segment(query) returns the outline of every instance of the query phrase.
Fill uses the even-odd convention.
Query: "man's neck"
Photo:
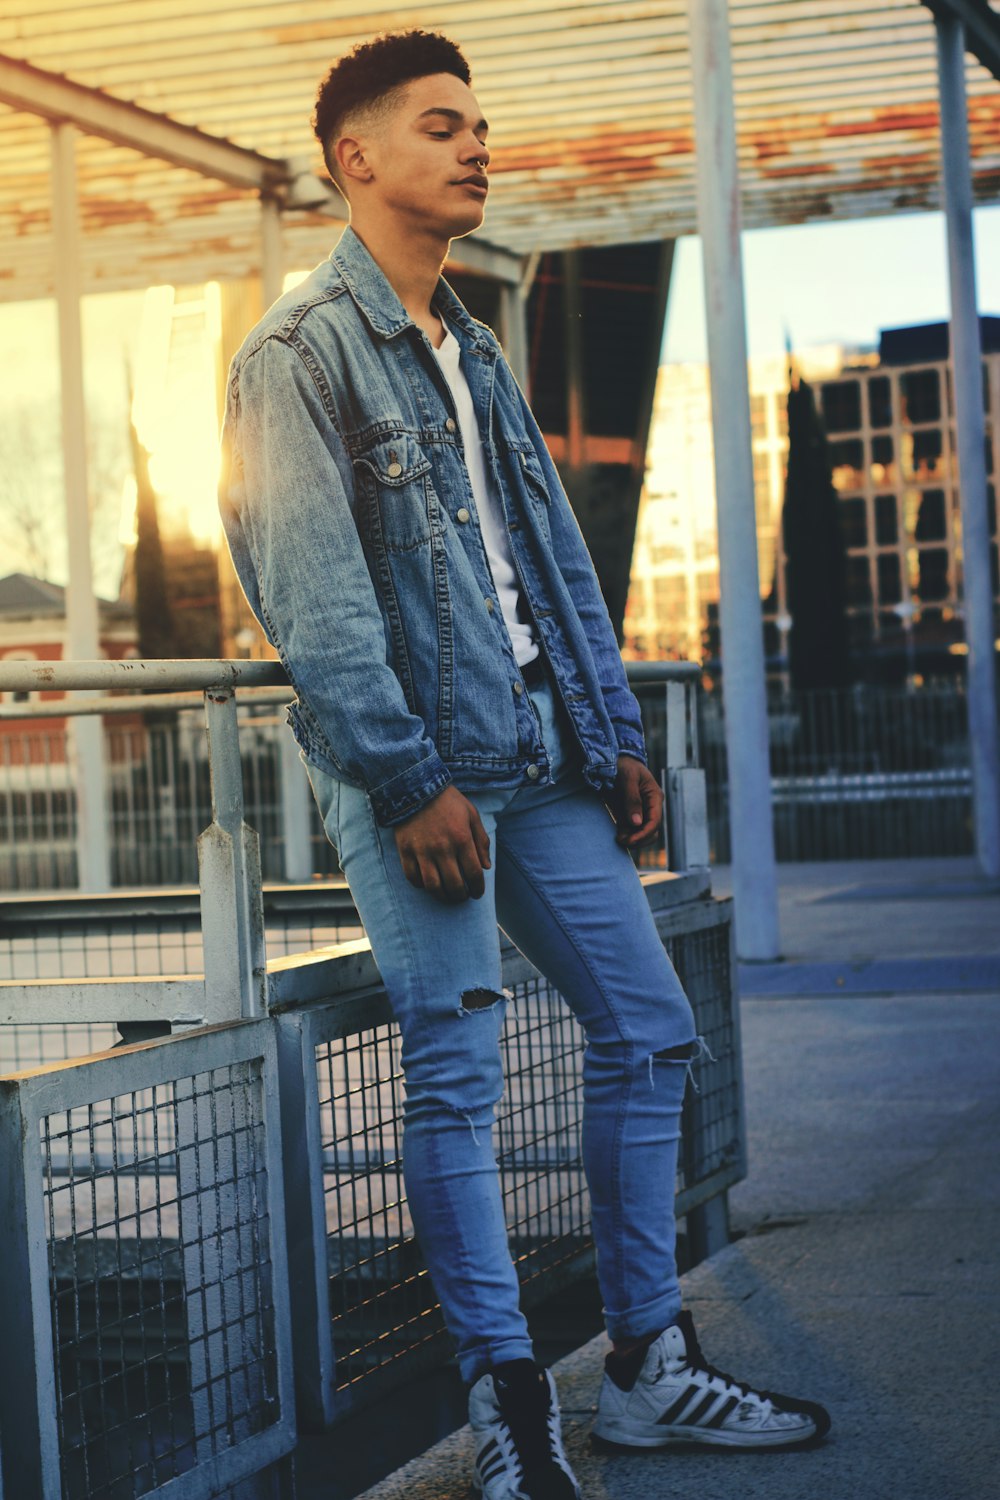
[[[362,221],[352,218],[351,227],[373,257],[413,321],[426,332],[434,346],[439,348],[446,334],[443,324],[431,307],[431,301],[439,280],[450,242],[435,235],[420,235],[400,236],[398,220],[388,225],[367,217]]]

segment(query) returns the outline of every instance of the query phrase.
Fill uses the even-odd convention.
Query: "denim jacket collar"
[[[329,258],[339,270],[352,297],[374,333],[385,339],[393,338],[408,326],[415,326],[391,284],[368,249],[349,223]],[[465,333],[467,340],[456,334],[463,346],[470,340],[482,353],[493,352],[493,346],[487,339],[484,328],[471,317],[464,305],[442,275],[432,298],[432,306],[447,317],[453,329],[457,324]]]

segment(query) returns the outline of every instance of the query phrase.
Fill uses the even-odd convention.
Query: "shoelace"
[[[710,1379],[718,1379],[725,1383],[729,1390],[734,1393],[739,1393],[741,1400],[753,1399],[761,1408],[774,1408],[774,1399],[772,1393],[765,1391],[758,1391],[707,1361],[704,1356],[692,1325],[685,1332],[685,1341],[687,1352],[687,1365],[692,1369],[707,1374]]]
[[[539,1405],[524,1400],[522,1391],[500,1386],[497,1392],[504,1436],[509,1436],[512,1456],[519,1470],[519,1478],[523,1478],[526,1471],[555,1458],[557,1450],[554,1412],[548,1399],[543,1415]],[[507,1399],[502,1402],[500,1398],[501,1388]]]

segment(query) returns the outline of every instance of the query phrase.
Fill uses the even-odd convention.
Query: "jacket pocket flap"
[[[548,482],[540,461],[533,447],[524,447],[511,445],[510,451],[512,463],[520,470],[529,482],[541,495],[547,504],[551,503]]]
[[[379,483],[393,487],[402,487],[428,472],[431,467],[430,460],[414,437],[408,434],[399,434],[379,440],[353,459],[356,465],[364,465],[374,474]]]

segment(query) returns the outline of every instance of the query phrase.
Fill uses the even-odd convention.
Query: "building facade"
[[[813,387],[827,434],[848,570],[848,611],[852,652],[859,679],[918,680],[960,672],[963,654],[960,496],[947,323],[883,332],[878,351],[846,351],[835,346],[796,356],[796,366]],[[708,372],[704,366],[678,365],[661,367],[635,547],[623,650],[628,657],[681,657],[718,665],[718,571]],[[750,362],[751,417],[760,581],[768,673],[781,678],[787,671],[788,612],[781,517],[788,446],[786,412],[788,365],[781,357]],[[996,432],[1000,431],[1000,318],[982,318],[983,384],[994,593],[1000,637],[1000,580],[998,576]]]

